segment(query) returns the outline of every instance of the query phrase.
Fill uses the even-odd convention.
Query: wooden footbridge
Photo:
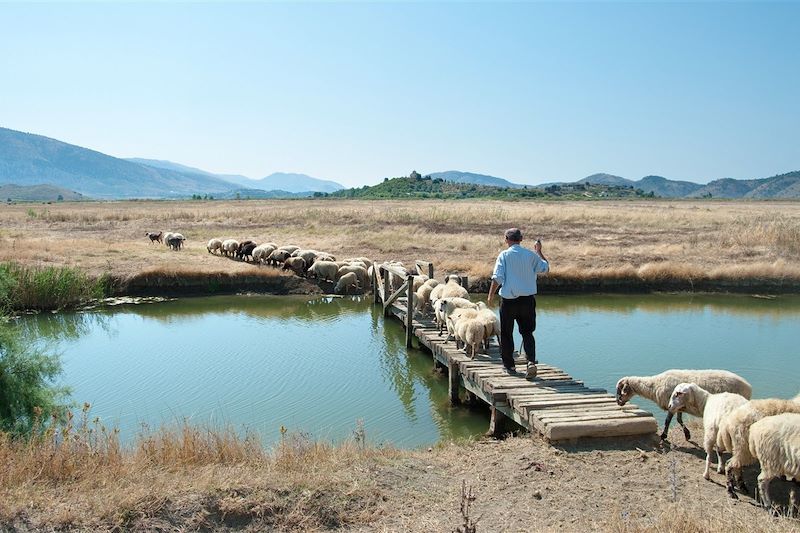
[[[457,349],[454,341],[446,341],[446,335],[441,336],[433,319],[420,313],[408,313],[408,302],[412,301],[414,275],[385,265],[374,269],[372,279],[374,302],[383,306],[385,316],[398,318],[406,327],[406,347],[412,347],[414,338],[432,354],[435,367],[448,370],[450,403],[457,404],[461,401],[461,391],[470,401],[477,400],[487,403],[491,410],[489,433],[498,435],[502,418],[510,419],[531,432],[538,432],[550,441],[570,440],[584,437],[607,437],[649,434],[657,432],[657,423],[652,414],[633,405],[617,406],[614,397],[604,389],[589,387],[557,367],[539,363],[536,379],[525,380],[524,371],[515,376],[506,374],[503,369],[498,345],[492,342],[487,354],[479,354],[471,360],[462,349]],[[422,261],[416,261],[417,273],[433,278],[433,264]],[[390,273],[405,280],[402,286],[393,291],[390,279]],[[516,363],[524,366],[525,360],[521,357]],[[462,285],[466,286],[467,279],[462,277]]]

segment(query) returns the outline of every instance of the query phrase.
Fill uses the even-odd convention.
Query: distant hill
[[[143,165],[106,155],[99,152],[41,136],[0,128],[0,183],[12,183],[20,185],[37,185],[50,184],[97,198],[156,198],[185,197],[195,193],[219,193],[232,189],[231,183],[214,177],[197,174],[186,174]]]
[[[318,179],[304,174],[292,173],[282,173],[278,172],[257,180],[250,180],[248,187],[266,190],[280,190],[297,193],[302,192],[325,192],[329,193],[344,189],[343,185],[333,181]]]
[[[0,185],[0,201],[47,202],[70,201],[77,201],[89,199],[82,194],[48,184],[25,186],[21,186],[14,184]]]
[[[702,185],[691,182],[670,180],[660,176],[647,176],[633,183],[635,187],[639,188],[646,192],[652,192],[657,196],[667,198],[679,198],[688,196],[700,189]]]
[[[516,184],[502,178],[493,176],[452,170],[451,171],[437,172],[428,175],[432,178],[438,178],[451,182],[472,184],[514,188],[521,188],[525,187],[524,185]]]
[[[597,173],[579,180],[575,183],[585,183],[609,185],[620,186],[635,186],[635,182],[622,177],[603,173]]]
[[[567,199],[644,197],[645,193],[630,186],[621,186],[597,184],[574,184],[552,185],[545,188],[533,187],[500,187],[448,181],[430,176],[422,176],[414,171],[411,176],[387,179],[376,185],[338,191],[323,196],[337,198],[355,198],[374,199],[391,198],[395,199],[410,198],[441,198],[445,199],[484,198],[508,199],[515,198],[560,198]]]
[[[728,178],[716,180],[710,182],[690,195],[692,197],[733,198],[772,199],[778,198],[789,199],[800,199],[800,171],[794,171],[789,173],[778,175],[768,178],[748,180],[739,180]]]
[[[140,164],[162,169],[170,170],[186,174],[198,174],[218,178],[239,185],[252,183],[252,179],[242,175],[216,174],[200,169],[165,160],[158,160],[139,158],[127,158],[126,160]]]

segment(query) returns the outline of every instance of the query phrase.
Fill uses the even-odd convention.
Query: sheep
[[[347,294],[347,290],[352,287],[355,291],[359,289],[358,280],[357,274],[353,272],[349,272],[340,277],[335,286],[334,292],[339,294],[343,293]]]
[[[286,259],[290,257],[290,252],[282,249],[276,249],[268,256],[267,261],[268,264],[276,266],[281,263],[283,263]]]
[[[164,232],[162,236],[162,242],[169,247],[168,243],[167,245],[167,240],[173,236],[175,234],[171,232]]]
[[[258,245],[254,242],[251,241],[240,244],[237,253],[238,259],[246,261],[248,256],[253,260],[253,252]]]
[[[336,261],[336,258],[332,255],[328,253],[324,252],[319,252],[316,257],[316,261],[326,261],[331,262]]]
[[[464,298],[468,298],[469,294],[467,290],[460,285],[460,278],[456,275],[450,275],[445,278],[444,287],[439,296],[441,298],[451,298],[455,297]]]
[[[479,309],[477,319],[484,324],[485,332],[484,341],[485,339],[485,349],[488,353],[491,337],[496,337],[498,345],[500,345],[500,323],[499,319],[492,309],[482,308],[483,302],[479,302],[478,305]]]
[[[458,335],[465,344],[464,349],[465,353],[472,359],[474,359],[478,347],[484,340],[485,328],[483,323],[476,319],[462,318],[458,323],[457,327]],[[467,347],[471,348],[471,354],[467,351]]]
[[[264,263],[272,252],[276,249],[269,243],[267,244],[262,244],[256,247],[252,252],[253,261],[257,263]]]
[[[768,416],[753,423],[750,429],[748,440],[748,446],[754,456],[760,463],[761,471],[758,477],[758,491],[760,495],[762,504],[767,508],[771,508],[772,503],[769,493],[770,482],[776,477],[784,476],[788,479],[793,479],[795,485],[791,490],[789,514],[794,514],[798,509],[799,502],[797,496],[796,485],[800,478],[800,413],[783,413],[772,416]]]
[[[717,438],[717,445],[731,452],[732,456],[727,462],[725,467],[728,495],[735,499],[739,499],[734,490],[735,485],[744,493],[747,493],[747,488],[742,479],[742,468],[757,461],[749,447],[748,440],[751,426],[757,421],[765,417],[786,413],[800,413],[800,403],[790,400],[772,398],[766,399],[752,400],[736,409],[721,423]]]
[[[173,250],[180,250],[185,239],[182,235],[178,234],[174,234],[169,237],[166,241],[168,247]]]
[[[450,336],[455,337],[457,348],[460,348],[460,342],[465,340],[458,333],[458,325],[465,320],[473,320],[477,318],[478,314],[477,309],[464,307],[454,309],[446,318],[445,320],[448,333],[448,341]]]
[[[726,392],[712,394],[696,384],[692,383],[680,383],[673,390],[668,406],[669,412],[674,413],[683,411],[698,417],[702,416],[704,430],[703,447],[707,453],[703,477],[707,480],[711,479],[709,471],[712,451],[716,448],[717,458],[717,472],[723,474],[724,468],[720,448],[717,444],[717,435],[720,423],[727,416],[736,408],[746,403],[747,399],[738,394]]]
[[[455,309],[462,308],[467,308],[476,309],[477,305],[464,298],[443,298],[437,301],[439,308],[436,316],[439,327],[440,336],[447,322],[447,318]]]
[[[233,255],[237,251],[239,244],[235,239],[225,239],[222,244],[222,251],[225,255],[229,257]]]
[[[152,244],[156,242],[162,243],[163,241],[163,232],[159,231],[160,232],[146,232],[146,236],[150,239],[150,244]]]
[[[216,250],[221,253],[223,241],[217,238],[213,238],[208,241],[207,247],[208,253],[215,253]]]
[[[308,277],[313,277],[318,279],[332,282],[336,282],[336,276],[339,269],[335,263],[330,261],[315,261],[307,271]]]
[[[337,280],[348,273],[353,273],[357,276],[359,283],[360,287],[368,289],[370,286],[369,280],[366,269],[362,267],[358,266],[343,266],[338,269],[337,276]]]
[[[315,261],[319,252],[312,250],[305,250],[299,249],[293,253],[293,257],[300,257],[304,259],[307,270]]]
[[[425,275],[416,275],[413,279],[413,291],[416,292],[424,283],[428,281],[428,277]]]
[[[439,285],[438,281],[434,279],[428,279],[416,290],[417,300],[417,309],[419,312],[423,312],[430,302],[430,296],[434,288]]]
[[[653,376],[629,376],[621,378],[616,384],[616,403],[621,406],[625,405],[633,396],[637,394],[656,403],[662,409],[667,410],[671,393],[679,383],[695,383],[711,393],[730,392],[739,394],[749,399],[752,393],[752,387],[746,380],[731,372],[723,370],[668,370]],[[666,440],[673,413],[668,412],[665,420],[663,432],[660,436],[662,440]],[[682,426],[686,440],[690,439],[690,432],[683,423],[680,411],[677,416],[678,423]]]
[[[305,273],[306,267],[305,260],[301,257],[288,257],[284,262],[282,268],[284,270],[292,270],[297,276],[303,277]]]
[[[282,245],[284,246],[279,246],[278,249],[287,251],[290,255],[301,247],[294,245]]]

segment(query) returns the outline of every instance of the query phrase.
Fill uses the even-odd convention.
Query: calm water
[[[128,305],[84,312],[24,317],[19,321],[29,339],[60,353],[64,364],[63,382],[72,388],[74,401],[92,403],[92,414],[120,428],[123,440],[132,439],[144,426],[155,427],[188,419],[192,423],[245,428],[260,433],[265,443],[278,441],[281,426],[324,440],[340,440],[350,436],[361,418],[369,441],[408,447],[431,444],[439,440],[482,434],[488,426],[488,411],[449,407],[446,377],[434,374],[429,354],[404,348],[404,333],[398,321],[383,319],[379,310],[366,299],[236,296],[187,299],[154,304]],[[797,344],[800,297],[765,299],[743,296],[543,296],[538,299],[537,347],[540,361],[555,364],[590,385],[613,390],[618,377],[629,374],[648,375],[669,368],[725,368],[741,374],[753,384],[755,397],[792,396],[800,390],[800,367]]]

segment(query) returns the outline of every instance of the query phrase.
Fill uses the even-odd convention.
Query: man
[[[505,231],[505,241],[507,248],[498,255],[495,265],[488,295],[488,304],[492,303],[494,295],[498,290],[502,299],[500,307],[501,336],[500,341],[501,354],[504,367],[508,374],[515,375],[516,371],[513,357],[514,347],[513,331],[514,323],[518,325],[527,359],[526,379],[533,379],[536,375],[535,339],[533,334],[536,325],[535,296],[537,292],[537,274],[549,272],[549,263],[542,253],[541,241],[537,240],[532,251],[520,245],[523,237],[520,229],[512,228]]]

